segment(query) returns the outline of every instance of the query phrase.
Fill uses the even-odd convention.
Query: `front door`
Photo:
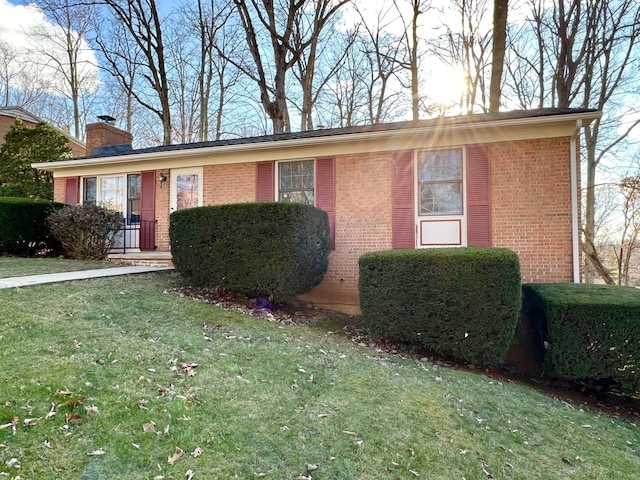
[[[198,207],[203,205],[203,169],[200,167],[185,169],[172,169],[170,172],[170,212],[186,208]]]

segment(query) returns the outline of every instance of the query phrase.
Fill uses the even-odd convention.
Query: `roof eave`
[[[499,129],[508,126],[530,126],[554,123],[581,122],[582,128],[601,116],[600,111],[588,111],[568,114],[483,121],[479,123],[466,123],[442,125],[438,123],[427,126],[408,127],[401,130],[396,129],[370,132],[361,132],[338,134],[323,136],[250,143],[210,146],[188,149],[159,151],[112,156],[65,160],[50,162],[32,163],[33,168],[51,171],[73,167],[86,167],[94,165],[113,165],[152,160],[157,161],[173,158],[183,158],[196,155],[205,155],[210,152],[219,155],[241,151],[255,151],[279,149],[291,149],[303,146],[325,145],[329,142],[338,145],[343,143],[362,142],[394,138],[400,135],[410,137],[417,134],[428,135],[446,128],[448,132],[455,133],[479,129],[484,130]]]

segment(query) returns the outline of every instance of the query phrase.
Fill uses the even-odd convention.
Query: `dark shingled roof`
[[[445,116],[424,120],[387,123],[339,128],[332,128],[250,137],[191,143],[166,145],[154,147],[130,150],[105,151],[83,158],[96,158],[143,154],[159,152],[176,151],[223,146],[264,143],[298,139],[328,137],[361,133],[380,132],[418,128],[440,127],[445,128],[459,125],[542,117],[596,112],[596,109],[576,108],[544,108],[546,109],[512,111],[489,114],[476,114],[456,116]]]

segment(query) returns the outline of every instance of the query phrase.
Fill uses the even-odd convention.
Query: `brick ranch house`
[[[131,150],[131,135],[104,122],[87,126],[87,157],[33,166],[53,172],[55,199],[71,204],[96,201],[106,203],[121,211],[137,234],[124,254],[111,256],[115,261],[146,264],[170,261],[168,229],[170,211],[193,206],[271,200],[311,202],[328,213],[332,231],[333,247],[325,280],[301,299],[346,312],[358,312],[358,258],[365,252],[396,248],[424,248],[442,246],[495,246],[511,248],[519,255],[524,282],[579,282],[579,135],[582,128],[601,114],[591,109],[545,109],[464,116],[274,135]]]

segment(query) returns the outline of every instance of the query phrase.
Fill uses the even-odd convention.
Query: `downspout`
[[[571,136],[570,145],[570,166],[571,188],[571,207],[572,229],[572,245],[573,279],[573,283],[580,283],[580,233],[578,220],[579,216],[578,208],[579,206],[579,200],[578,177],[577,173],[578,167],[578,149],[579,145],[578,141],[580,131],[582,127],[582,119],[576,120],[576,128],[574,132]]]

